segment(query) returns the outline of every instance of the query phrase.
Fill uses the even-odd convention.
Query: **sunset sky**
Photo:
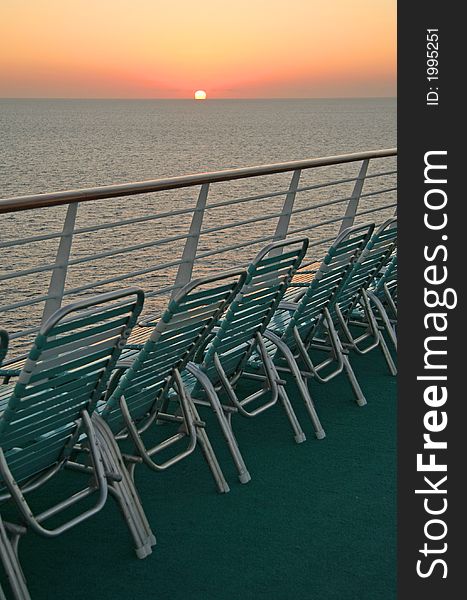
[[[192,98],[195,90],[204,89],[210,98],[311,97],[394,96],[396,92],[396,0],[0,0],[0,97],[35,97]]]

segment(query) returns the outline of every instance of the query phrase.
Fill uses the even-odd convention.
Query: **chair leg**
[[[279,390],[279,398],[288,418],[294,432],[294,438],[296,443],[301,443],[306,441],[306,436],[302,429],[300,424],[293,409],[292,405],[289,399],[284,387],[280,385]]]
[[[213,390],[206,390],[207,397],[217,418],[224,437],[227,443],[238,472],[238,476],[241,483],[247,483],[252,480],[242,456],[232,429],[225,415],[219,399],[216,393],[212,394]]]
[[[368,298],[374,305],[377,310],[385,328],[389,338],[393,346],[397,351],[397,337],[393,326],[390,320],[386,310],[383,305],[379,298],[372,293],[373,292],[368,292]]]
[[[359,383],[351,365],[348,355],[344,351],[341,340],[339,336],[337,336],[338,350],[342,357],[344,367],[344,371],[348,378],[355,396],[358,406],[365,406],[367,402]]]
[[[137,556],[141,559],[152,553],[152,547],[157,543],[148,521],[132,478],[126,467],[118,445],[109,427],[101,417],[94,413],[93,422],[106,471],[117,475],[109,483],[109,490],[117,502],[126,522],[134,542]]]
[[[381,331],[379,333],[379,344],[389,370],[392,376],[397,376],[397,368],[393,360],[389,349],[383,335]]]
[[[197,438],[204,457],[210,469],[218,490],[221,493],[226,493],[230,491],[230,489],[219,464],[209,439],[207,433],[203,427],[197,427],[196,430]],[[193,414],[194,420],[201,420],[195,405],[191,400],[191,409]]]
[[[383,322],[386,314],[383,307],[379,305],[379,300],[370,293],[363,291],[362,296],[363,302],[369,325],[374,332],[377,342],[380,347],[387,364],[390,372],[393,376],[397,376],[397,370],[381,330],[379,329],[375,314],[369,302],[373,299],[373,302],[383,318]],[[389,328],[388,333],[395,347],[397,348],[397,341],[393,339],[390,332],[391,328],[389,322],[388,322]]]
[[[289,398],[283,385],[279,383],[278,390],[279,398],[294,432],[294,438],[297,444],[306,441],[306,437],[296,415]],[[266,363],[267,360],[270,371],[276,379],[277,382],[281,379],[273,362],[265,352],[263,359]]]
[[[365,406],[367,403],[366,399],[360,386],[349,360],[348,356],[344,353],[343,358],[344,366],[344,370],[350,383],[356,399],[358,406]]]
[[[293,376],[313,425],[315,430],[315,435],[317,439],[321,439],[325,438],[325,432],[322,426],[307,385],[302,376],[293,354],[286,344],[277,336],[271,332],[267,331],[264,336],[274,343],[284,357],[287,363],[290,372]]]
[[[4,524],[0,515],[0,561],[3,565],[13,596],[14,600],[31,600],[24,575],[20,563],[18,555],[18,547],[17,540],[12,542],[7,532]],[[7,598],[0,585],[0,599],[3,600]]]
[[[226,441],[233,460],[238,472],[238,476],[241,483],[248,483],[251,478],[243,458],[232,430],[226,417],[218,396],[209,378],[195,365],[190,362],[187,366],[187,370],[194,375],[204,389],[208,400],[221,428],[222,433]]]

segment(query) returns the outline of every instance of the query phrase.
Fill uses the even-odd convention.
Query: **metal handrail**
[[[0,200],[0,214],[88,201],[163,191],[206,184],[282,173],[305,169],[328,166],[377,158],[385,158],[397,155],[397,148],[381,150],[368,151],[321,158],[316,158],[266,165],[248,167],[167,178],[99,187],[21,196]]]
[[[210,269],[212,260],[221,261],[224,253],[237,252],[233,260],[236,265],[247,264],[249,248],[300,233],[310,237],[309,248],[317,249],[304,265],[315,263],[321,259],[321,250],[334,238],[329,237],[330,229],[339,224],[341,229],[352,225],[355,218],[384,212],[395,208],[393,178],[398,171],[386,166],[375,172],[368,172],[372,160],[397,157],[397,149],[387,149],[198,174],[141,182],[24,196],[0,200],[0,215],[67,204],[66,213],[57,212],[61,230],[46,231],[41,227],[30,235],[15,237],[15,221],[6,220],[6,233],[10,230],[14,238],[7,235],[0,241],[0,249],[5,249],[7,260],[0,276],[0,285],[8,284],[7,293],[0,301],[0,312],[3,324],[9,328],[14,347],[7,362],[18,360],[17,348],[22,351],[21,340],[30,337],[47,318],[68,298],[108,288],[135,279],[148,281],[145,286],[146,298],[154,298],[154,309],[147,305],[150,311],[158,310],[161,302],[156,298],[173,294],[190,280],[194,269]],[[90,201],[178,189],[198,189],[197,201],[191,193],[186,193],[188,204],[174,204],[168,211],[165,198],[151,197],[155,202],[134,203],[132,213],[115,214],[116,220],[110,222],[105,211],[90,224],[77,222],[78,204]],[[83,252],[72,253],[77,236],[103,231],[112,243]],[[26,245],[55,241],[56,245],[49,246],[55,254],[55,260],[28,261]],[[352,169],[345,169],[338,178],[335,172],[301,182],[301,174],[323,167],[339,167],[345,163],[358,166],[358,172],[351,176]],[[152,236],[121,243],[126,240],[125,227],[160,222]],[[214,184],[241,179],[254,182],[247,196],[231,196],[230,191],[238,186],[218,186]],[[267,190],[260,193],[255,178],[283,173],[292,175],[287,186],[284,181],[268,180]],[[39,285],[24,293],[29,277],[48,272],[50,276],[47,293]],[[172,230],[163,228],[165,219],[183,215],[183,224]],[[114,268],[115,258],[121,254],[135,259],[124,268]],[[89,267],[85,265],[102,264],[108,260],[114,260],[112,269]],[[15,269],[10,259],[15,259],[15,247],[23,247],[19,252],[21,259]],[[79,269],[79,278],[69,277],[69,267]],[[231,213],[229,206],[255,204]],[[12,326],[20,310],[20,331]],[[29,220],[26,213],[18,222],[23,228]],[[33,321],[24,315],[24,309],[32,310]],[[372,180],[369,189],[363,190],[366,180]],[[136,211],[147,207],[151,212],[142,214]],[[170,249],[175,242],[178,246],[174,256]],[[24,277],[24,282],[17,287],[14,282]],[[234,232],[244,230],[238,240]],[[331,207],[328,213],[319,212],[326,207]],[[360,200],[371,201],[362,207]],[[138,260],[148,249],[143,262]],[[219,245],[220,231],[224,237]],[[313,198],[313,202],[299,202]]]

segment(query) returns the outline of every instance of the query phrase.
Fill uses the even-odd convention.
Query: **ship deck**
[[[32,598],[38,600],[64,596],[69,600],[131,598],[135,600],[151,599],[230,600],[257,598],[276,600],[323,597],[327,600],[388,599],[395,597],[396,473],[396,379],[389,375],[379,350],[353,361],[369,403],[361,409],[353,402],[351,390],[344,376],[338,377],[326,385],[310,384],[328,437],[317,441],[297,395],[291,395],[308,438],[304,444],[295,444],[282,410],[278,406],[253,421],[237,417],[232,423],[253,478],[249,484],[241,485],[215,427],[209,432],[232,490],[227,494],[218,494],[200,452],[165,473],[151,473],[142,466],[136,469],[136,481],[144,506],[158,540],[151,557],[137,561],[116,506],[112,501],[94,518],[53,541],[30,534],[21,543],[20,552]],[[33,495],[38,506],[46,504],[50,493],[64,495],[72,490],[70,475],[65,473]]]

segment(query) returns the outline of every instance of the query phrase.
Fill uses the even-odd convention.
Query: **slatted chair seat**
[[[205,340],[223,312],[237,294],[245,279],[245,270],[233,270],[211,277],[193,280],[175,295],[155,327],[143,328],[147,341],[142,345],[130,345],[123,354],[105,400],[98,409],[103,418],[118,438],[129,437],[134,446],[134,452],[128,460],[141,460],[152,470],[161,471],[171,467],[192,453],[198,441],[220,492],[228,491],[228,487],[206,433],[180,375]],[[179,428],[174,434],[148,449],[143,438],[143,433],[150,429],[154,434],[154,428],[149,427],[155,422],[168,421],[174,423]],[[158,453],[173,446],[177,448],[184,439],[187,445],[162,463],[158,458]]]
[[[13,500],[20,516],[19,527],[0,521],[2,542],[10,547],[0,555],[16,597],[23,600],[29,597],[17,554],[17,539],[30,528],[44,537],[55,537],[93,516],[105,506],[110,485],[114,488],[116,497],[125,516],[139,557],[148,555],[155,540],[119,453],[105,442],[105,425],[94,420],[91,416],[141,310],[144,298],[143,292],[135,287],[120,291],[101,294],[63,308],[53,314],[41,328],[19,375],[13,383],[0,385],[0,501]],[[26,496],[65,467],[73,467],[78,472],[84,472],[89,483],[67,500],[59,502],[37,516],[29,506]],[[88,497],[95,498],[94,503],[78,512],[73,509],[71,517],[52,529],[46,525],[48,519],[64,512]],[[81,450],[86,451],[86,464],[74,463]]]

